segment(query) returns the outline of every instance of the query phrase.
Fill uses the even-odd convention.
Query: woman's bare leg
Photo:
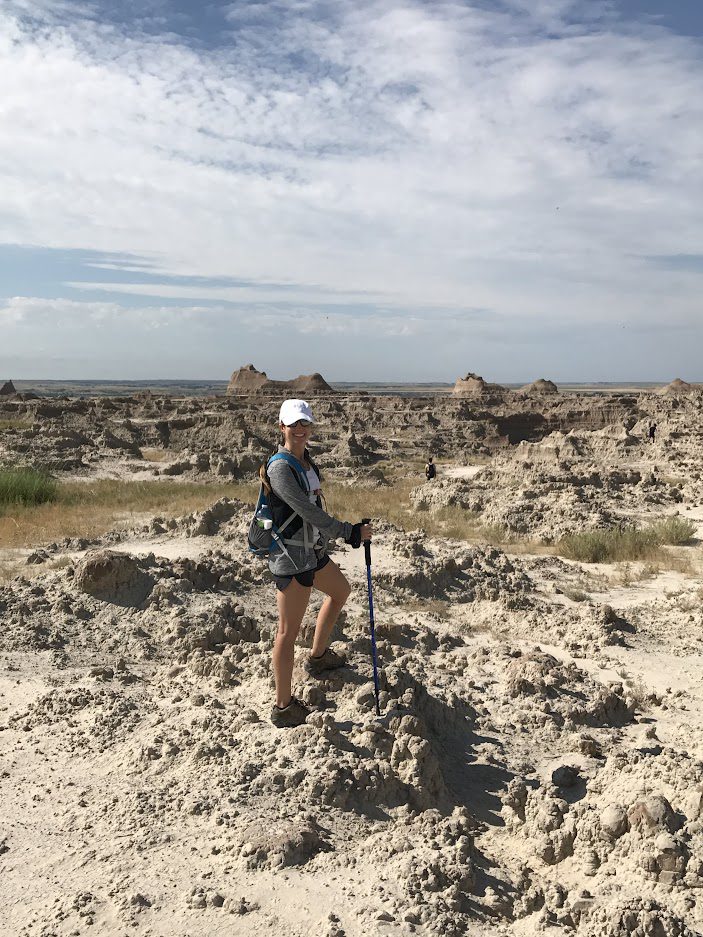
[[[315,657],[321,656],[327,648],[331,633],[339,615],[351,591],[350,585],[338,566],[331,560],[324,568],[315,573],[314,587],[327,595],[318,614],[311,653]]]
[[[286,590],[277,590],[277,602],[279,614],[279,625],[273,649],[273,666],[276,690],[276,705],[283,708],[291,701],[295,642],[306,610],[311,592],[311,588],[302,586],[294,578]]]

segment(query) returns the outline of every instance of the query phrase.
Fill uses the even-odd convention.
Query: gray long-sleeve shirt
[[[319,506],[311,501],[308,494],[302,490],[289,464],[282,460],[277,460],[268,468],[268,475],[273,492],[303,519],[303,523],[299,531],[289,537],[284,530],[283,537],[291,559],[279,550],[269,556],[269,568],[275,576],[288,576],[315,568],[320,558],[327,554],[329,540],[339,538],[348,539],[352,532],[352,524],[340,521],[330,515]],[[316,528],[320,535],[317,544],[313,544],[315,533],[312,528]],[[278,452],[289,452],[285,447],[279,446]]]

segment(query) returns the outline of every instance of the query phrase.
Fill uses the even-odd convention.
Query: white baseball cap
[[[279,421],[286,426],[290,426],[302,419],[313,423],[314,421],[310,405],[306,400],[290,399],[284,401],[280,408],[279,417]]]

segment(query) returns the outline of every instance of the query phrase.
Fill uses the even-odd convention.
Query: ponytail
[[[265,464],[262,464],[259,469],[259,478],[262,486],[265,492],[267,497],[269,497],[272,490],[271,486],[270,481],[267,474],[267,468]]]

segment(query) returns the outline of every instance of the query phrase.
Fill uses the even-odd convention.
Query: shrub
[[[2,468],[0,472],[0,505],[23,505],[27,506],[42,504],[56,500],[57,494],[57,485],[54,479],[47,474],[30,468]]]
[[[662,545],[681,544],[690,540],[696,528],[690,521],[675,517],[670,517],[644,528],[628,527],[587,531],[566,536],[558,543],[558,552],[572,559],[588,563],[621,562],[653,558]]]
[[[581,589],[574,587],[568,586],[561,589],[564,595],[571,600],[578,603],[589,601],[589,595]]]
[[[692,539],[696,529],[695,525],[690,520],[675,516],[670,516],[660,521],[652,527],[657,531],[661,544],[678,545],[686,543]]]

